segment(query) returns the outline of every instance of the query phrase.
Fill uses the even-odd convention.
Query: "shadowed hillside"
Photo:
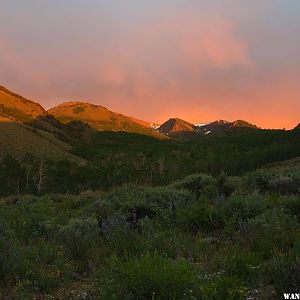
[[[255,125],[254,125],[242,120],[238,120],[233,122],[229,122],[224,120],[218,120],[207,124],[195,125],[183,120],[176,118],[171,118],[160,126],[157,130],[162,133],[169,136],[176,138],[194,138],[201,137],[207,135],[223,135],[245,133],[255,130],[260,129]]]
[[[19,159],[23,158],[25,154],[31,154],[36,157],[53,160],[69,159],[75,162],[84,163],[84,160],[69,153],[72,148],[69,144],[65,143],[49,133],[26,125],[25,124],[8,121],[0,121],[0,157],[3,157],[9,154]]]
[[[237,120],[233,122],[230,122],[222,120],[218,120],[216,121],[208,124],[197,128],[197,133],[199,134],[206,135],[210,134],[211,135],[218,135],[236,133],[243,133],[259,129],[257,126],[247,122],[243,120]]]

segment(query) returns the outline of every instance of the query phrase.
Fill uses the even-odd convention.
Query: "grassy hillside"
[[[9,118],[12,120],[23,121],[27,121],[45,113],[45,111],[42,106],[21,96],[14,93],[5,88],[0,86],[0,116]]]
[[[50,109],[48,112],[54,116],[59,120],[64,123],[72,121],[77,120],[87,123],[91,127],[103,131],[120,131],[129,132],[152,136],[161,139],[165,139],[165,137],[151,128],[146,127],[141,125],[141,121],[135,122],[132,118],[116,113],[110,111],[104,107],[82,102],[67,102]]]
[[[287,172],[300,170],[300,157],[297,157],[295,158],[281,162],[275,163],[267,166],[264,168],[270,170],[274,171],[278,171],[280,172],[287,171]]]
[[[0,121],[0,157],[2,158],[7,155],[11,155],[19,159],[23,158],[25,154],[30,154],[37,157],[54,160],[70,159],[73,161],[81,162],[85,161],[69,153],[73,147],[63,142],[47,132],[23,124],[10,121]]]

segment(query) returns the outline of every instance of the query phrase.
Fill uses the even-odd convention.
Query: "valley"
[[[179,299],[216,299],[278,299],[282,293],[296,290],[300,280],[299,248],[300,244],[300,132],[297,127],[292,130],[265,130],[244,121],[229,122],[220,120],[207,124],[195,125],[177,118],[172,118],[159,126],[114,112],[100,106],[83,102],[66,102],[47,111],[38,104],[1,87],[0,99],[0,299],[7,299]]]

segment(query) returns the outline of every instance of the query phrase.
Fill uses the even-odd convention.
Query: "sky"
[[[223,119],[231,121],[243,119],[265,128],[294,128],[300,121],[300,0],[100,0],[25,0],[0,0],[0,84],[49,108],[65,101],[74,100],[83,100],[104,106],[111,110],[152,122],[161,123],[172,117],[178,117],[194,123],[200,123]]]

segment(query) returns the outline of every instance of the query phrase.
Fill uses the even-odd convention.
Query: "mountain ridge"
[[[37,117],[46,113],[45,109],[41,105],[18,94],[13,92],[6,88],[0,85],[0,116],[4,118],[8,118],[12,120],[21,121],[27,121]]]
[[[134,117],[129,117],[120,113],[113,112],[106,108],[102,106],[80,101],[69,101],[63,103],[48,110],[47,112],[52,115],[62,123],[67,123],[71,121],[78,120],[88,124],[91,127],[97,130],[104,131],[122,131],[147,135],[158,138],[164,139],[166,137],[153,129],[147,126],[147,122],[133,118]]]
[[[195,125],[179,118],[171,118],[162,124],[157,130],[160,132],[165,134],[169,136],[178,136],[182,135],[187,136],[201,136],[211,134],[222,134],[237,131],[241,131],[259,129],[257,126],[243,120],[238,120],[231,122],[223,120],[218,120],[210,123]]]
[[[25,122],[39,126],[53,127],[50,131],[56,132],[55,123],[66,124],[75,121],[79,121],[87,124],[92,128],[102,131],[123,131],[133,133],[148,135],[154,137],[163,139],[169,136],[183,135],[188,136],[200,136],[214,134],[225,134],[233,132],[240,132],[260,129],[259,127],[243,120],[238,120],[231,122],[223,120],[219,120],[209,123],[196,125],[177,117],[169,119],[159,126],[159,125],[130,116],[114,112],[103,106],[80,100],[80,101],[69,100],[46,110],[38,103],[28,99],[0,85],[0,121],[12,121]],[[40,118],[51,114],[54,118]],[[298,131],[300,124],[293,129]]]
[[[174,134],[178,134],[182,133],[193,132],[196,130],[196,126],[186,121],[179,118],[171,118],[164,123],[156,130],[162,133],[167,135]]]

